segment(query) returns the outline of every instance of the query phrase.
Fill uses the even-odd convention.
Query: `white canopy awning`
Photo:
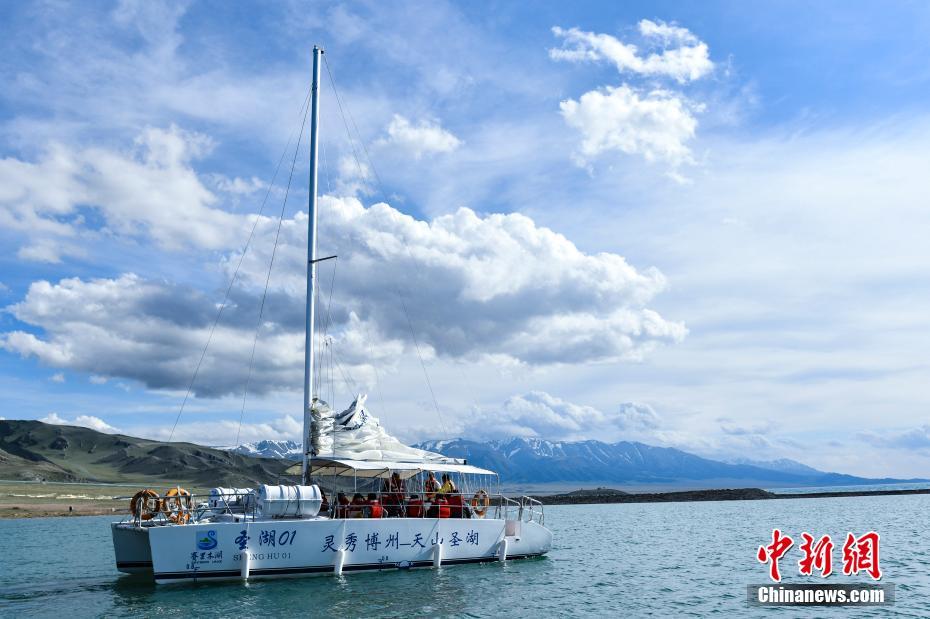
[[[311,476],[353,476],[369,478],[389,478],[392,472],[397,472],[404,478],[408,478],[420,472],[432,471],[439,473],[455,473],[485,475],[498,475],[493,471],[465,464],[431,463],[422,462],[418,463],[387,461],[374,461],[322,458],[312,458],[310,465]]]

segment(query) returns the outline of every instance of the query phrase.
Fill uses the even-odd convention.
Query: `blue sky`
[[[311,46],[321,42],[344,101],[362,168],[357,165],[327,76],[324,81],[321,251],[338,252],[330,336],[334,359],[323,395],[342,407],[355,389],[370,391],[372,410],[406,439],[519,434],[556,439],[642,440],[721,458],[795,458],[816,467],[866,475],[925,476],[930,457],[926,354],[928,335],[926,156],[930,8],[920,3],[658,3],[341,3],[36,3],[9,5],[2,16],[0,118],[0,386],[4,417],[61,420],[158,437],[168,434],[223,291],[298,119],[309,80]],[[241,426],[242,392],[287,166],[274,184],[229,306],[179,426],[179,436],[212,444],[299,435],[301,352],[301,246],[305,241],[306,155],[299,152]],[[406,303],[444,419],[438,421],[402,311]]]

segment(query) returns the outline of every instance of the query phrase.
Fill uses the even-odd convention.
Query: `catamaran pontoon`
[[[130,518],[111,524],[117,570],[129,573],[153,573],[156,583],[208,580],[263,578],[361,570],[406,568],[507,560],[544,555],[551,548],[552,534],[544,526],[543,505],[527,496],[517,500],[502,496],[497,474],[439,454],[407,447],[385,432],[377,419],[366,410],[364,396],[359,396],[346,411],[336,415],[324,401],[311,396],[314,383],[314,305],[316,265],[317,161],[321,48],[314,47],[310,118],[310,183],[304,393],[303,455],[300,485],[264,485],[256,490],[216,488],[202,501],[181,488],[171,489],[164,498],[149,490],[133,496]],[[435,473],[448,479],[440,488]]]

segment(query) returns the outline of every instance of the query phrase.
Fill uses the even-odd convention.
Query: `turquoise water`
[[[930,495],[765,501],[575,506],[553,506],[546,509],[547,524],[555,534],[555,546],[547,559],[397,572],[367,573],[251,583],[216,583],[204,585],[159,586],[118,574],[113,567],[107,517],[0,521],[0,616],[131,617],[326,616],[418,617],[423,616],[601,616],[610,615],[709,616],[842,616],[930,616]],[[880,533],[883,581],[896,584],[896,604],[886,608],[751,608],[746,601],[746,585],[765,582],[767,569],[754,558],[758,545],[769,542],[773,526],[799,539],[801,531],[832,535],[840,547],[847,530],[860,534],[872,528]],[[794,547],[781,565],[786,582],[820,582],[819,578],[801,578],[796,572],[799,555]],[[827,582],[867,582],[869,577],[833,576]],[[834,552],[834,566],[842,564],[839,547]]]

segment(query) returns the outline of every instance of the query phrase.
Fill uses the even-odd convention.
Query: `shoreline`
[[[652,493],[622,493],[618,491],[608,491],[598,494],[593,491],[587,491],[582,494],[560,494],[534,497],[546,505],[607,504],[714,501],[766,500],[824,498],[930,494],[930,489],[912,489],[840,491],[780,494],[757,488],[742,488],[740,489],[718,489]]]
[[[105,515],[122,516],[129,510],[96,504],[84,505],[77,502],[72,503],[18,504],[0,504],[0,521],[7,520],[58,517],[99,516]]]
[[[0,520],[34,518],[111,515],[121,517],[129,512],[129,498],[140,488],[170,486],[174,484],[159,481],[106,483],[94,482],[61,482],[5,480],[0,482]],[[197,486],[187,485],[193,491],[202,492]]]

